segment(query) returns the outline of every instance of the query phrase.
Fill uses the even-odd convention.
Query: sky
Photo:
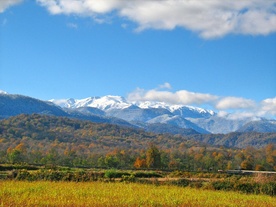
[[[13,94],[21,94],[44,100],[67,98],[84,98],[94,96],[116,95],[123,96],[132,101],[162,101],[172,104],[180,104],[197,106],[215,110],[222,114],[231,112],[245,116],[257,115],[276,118],[276,0],[244,0],[240,1],[226,0],[68,0],[0,0],[0,90]]]

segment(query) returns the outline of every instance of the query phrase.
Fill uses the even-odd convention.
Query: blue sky
[[[134,100],[143,100],[164,101],[174,104],[184,104],[208,107],[219,111],[236,112],[247,114],[256,114],[275,117],[276,113],[276,0],[265,1],[259,0],[229,1],[213,0],[207,1],[169,0],[165,1],[81,0],[0,0],[0,89],[12,94],[21,94],[45,100],[64,98],[83,98],[91,96],[118,95]]]

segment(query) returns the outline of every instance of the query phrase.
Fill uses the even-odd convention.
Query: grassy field
[[[162,185],[161,186],[133,183],[84,182],[77,183],[75,182],[54,182],[38,181],[34,182],[16,181],[0,181],[0,206],[20,207],[35,206],[61,206],[65,207],[82,206],[91,206],[95,207],[106,206],[159,206],[186,206],[191,207],[195,206],[199,207],[210,206],[234,206],[265,207],[276,206],[276,197],[272,197],[263,195],[252,195],[240,194],[236,192],[230,192],[214,191],[190,188],[185,188],[173,186]]]

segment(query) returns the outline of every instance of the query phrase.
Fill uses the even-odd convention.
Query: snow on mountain
[[[250,122],[254,119],[256,118],[252,117],[236,119],[232,119],[226,116],[224,117],[218,116],[217,115],[207,118],[186,118],[190,121],[194,123],[198,126],[212,133],[220,133],[224,134],[228,133],[233,132],[239,129],[244,125]]]
[[[90,104],[87,106],[98,108],[102,110],[117,109],[124,109],[129,107],[133,104],[127,102],[126,99],[120,96],[112,96],[108,95],[110,96],[104,96],[100,98],[94,99],[94,101]]]
[[[133,102],[133,104],[138,106],[138,107],[143,109],[156,108],[162,108],[169,109],[169,105],[164,102],[155,102],[149,101],[145,101],[143,102]]]
[[[215,112],[211,110],[207,110],[197,107],[182,105],[172,105],[162,102],[154,102],[147,101],[143,102],[137,102],[133,104],[135,104],[141,108],[162,108],[166,109],[172,113],[176,115],[179,115],[183,117],[197,118],[206,117],[210,117],[216,114],[215,113]]]
[[[131,103],[128,103],[123,97],[119,96],[115,96],[107,95],[109,96],[97,97],[91,97],[83,99],[69,99],[53,100],[55,99],[49,100],[52,102],[61,107],[66,108],[71,108],[90,107],[97,108],[105,111],[109,109],[122,109],[127,108],[131,106]]]
[[[174,105],[170,107],[170,110],[173,114],[183,116],[181,117],[190,118],[208,118],[214,116],[216,113],[214,111],[210,110],[206,110],[201,108],[190,106],[189,106]]]
[[[69,99],[60,99],[58,100],[52,99],[48,101],[51,102],[63,108],[76,108],[74,107],[75,101],[75,99],[71,98]]]
[[[151,124],[167,124],[171,126],[176,126],[182,128],[190,128],[202,133],[228,133],[241,129],[247,123],[258,120],[253,117],[236,117],[232,114],[221,115],[214,112],[214,111],[192,106],[168,104],[164,102],[154,102],[150,101],[138,102],[131,102],[120,96],[115,96],[107,95],[109,96],[97,97],[91,97],[83,99],[73,99],[49,100],[53,103],[63,108],[68,112],[73,113],[79,113],[83,115],[91,115],[91,114],[104,116],[118,118],[137,125],[137,126]]]
[[[202,133],[227,133],[236,131],[249,132],[247,131],[270,132],[274,132],[276,128],[275,120],[270,121],[260,117],[237,116],[236,114],[218,114],[213,111],[191,106],[179,105],[173,105],[162,102],[139,102],[133,103],[120,96],[115,96],[91,97],[83,99],[65,99],[55,100],[53,99],[48,102],[20,95],[12,95],[0,90],[0,119],[21,114],[29,114],[36,113],[70,117],[88,120],[103,123],[114,123],[126,126],[140,127],[145,129],[149,126],[153,126],[159,130],[163,127],[167,128],[171,127],[185,129],[192,129]]]
[[[91,97],[83,99],[52,100],[51,101],[56,104],[62,107],[76,110],[77,109],[90,107],[93,108],[93,114],[95,108],[99,109],[105,112],[108,117],[114,117],[122,119],[127,121],[133,123],[141,122],[147,124],[153,124],[160,123],[187,129],[190,128],[202,133],[208,133],[208,131],[187,120],[186,118],[209,118],[215,115],[215,112],[196,107],[180,105],[174,105],[168,104],[164,102],[153,102],[149,101],[141,102],[129,102],[124,98],[120,96],[112,96],[108,96],[98,97]],[[82,113],[86,111],[88,110],[82,110]]]
[[[204,129],[199,127],[195,124],[188,120],[178,115],[173,115],[165,114],[154,118],[148,121],[147,122],[147,123],[152,124],[157,123],[168,124],[174,126],[181,127],[179,128],[189,129],[189,128],[201,133],[208,134],[209,132]]]
[[[0,90],[0,94],[8,94],[6,91]]]
[[[188,118],[209,118],[215,115],[213,111],[191,106],[180,105],[176,105],[168,104],[164,102],[153,102],[149,101],[139,102],[129,102],[124,98],[120,96],[112,96],[108,96],[98,97],[91,97],[83,99],[51,100],[50,101],[64,108],[73,109],[77,109],[89,107],[99,109],[104,111],[105,115],[109,117],[114,117],[118,118],[134,123],[140,122],[152,124],[153,123],[165,123],[171,125],[177,126],[183,128],[192,128],[201,132],[208,133],[207,131],[197,126],[193,123],[185,119]]]
[[[239,129],[238,128],[237,132],[252,132],[252,131],[256,132],[265,133],[272,132],[276,132],[276,121],[274,120],[267,120],[263,119],[261,120],[254,120],[244,125]]]

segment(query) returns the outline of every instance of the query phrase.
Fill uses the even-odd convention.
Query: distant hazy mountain
[[[257,121],[252,121],[246,124],[236,131],[239,132],[259,132],[263,133],[272,132],[276,132],[276,121],[274,120],[261,120]]]
[[[188,118],[188,120],[192,122],[198,126],[212,133],[221,133],[225,134],[231,132],[237,131],[239,129],[244,125],[249,122],[252,121],[253,118],[248,118],[232,119],[226,116],[224,117],[218,116],[217,115],[207,118],[197,118],[199,119],[193,118]]]
[[[31,114],[35,113],[52,115],[59,116],[66,116],[67,114],[59,107],[50,102],[47,102],[36,99],[30,97],[19,95],[12,95],[5,93],[0,93],[0,116],[5,117],[13,116],[21,114]]]
[[[190,128],[188,129],[182,128],[175,126],[170,125],[168,124],[156,123],[154,124],[148,124],[146,128],[145,126],[145,130],[149,132],[160,133],[164,134],[164,133],[184,135],[195,135],[200,133]]]
[[[171,115],[165,114],[154,118],[148,121],[147,123],[152,124],[156,124],[158,123],[165,124],[181,128],[188,129],[192,129],[196,131],[201,133],[208,134],[209,132],[195,124],[178,115]]]
[[[91,107],[81,107],[79,108],[64,108],[64,112],[65,111],[70,114],[73,115],[73,114],[78,115],[86,115],[90,116],[92,115],[105,116],[105,112],[97,108]]]

